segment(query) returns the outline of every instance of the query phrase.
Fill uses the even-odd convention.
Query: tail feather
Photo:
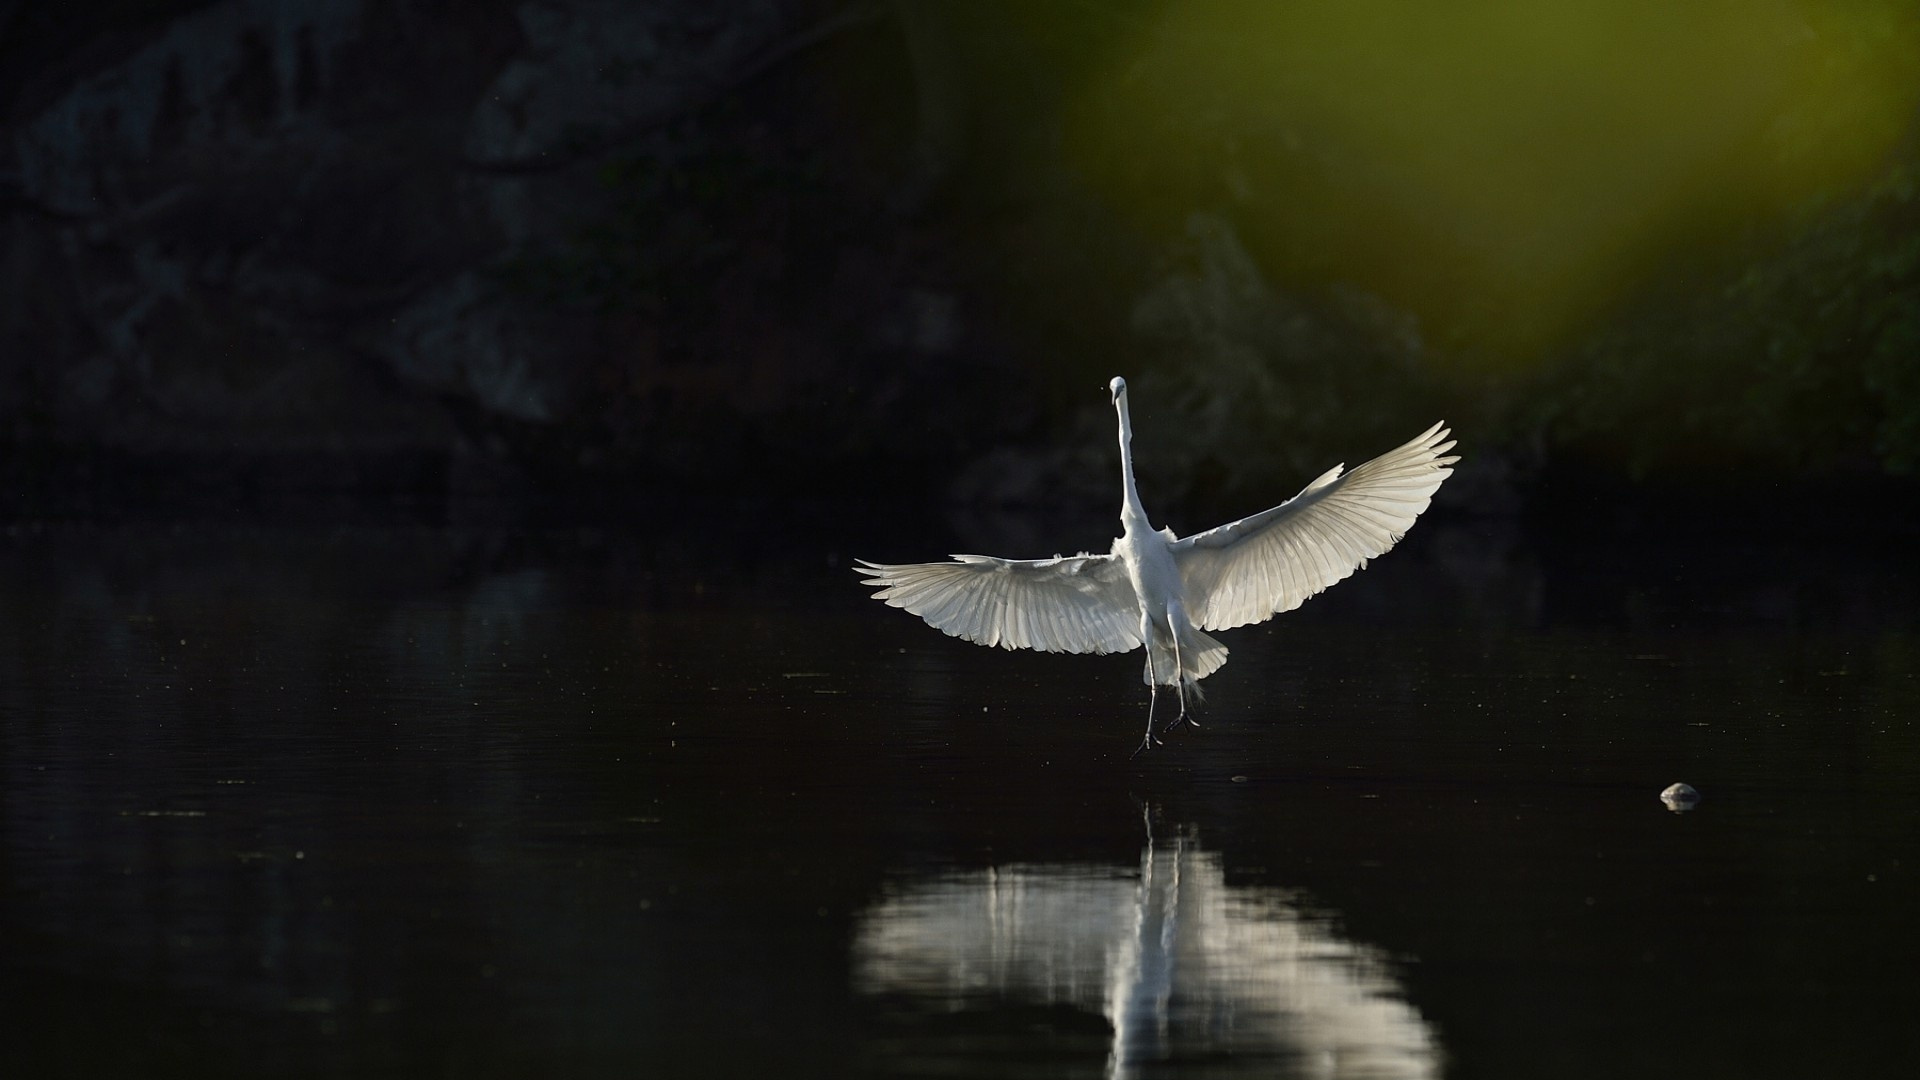
[[[1155,675],[1159,674],[1158,685],[1173,686],[1182,681],[1188,693],[1198,699],[1203,696],[1199,682],[1225,664],[1229,651],[1225,645],[1197,628],[1189,628],[1183,636],[1178,654],[1179,668],[1177,672],[1175,651],[1170,642],[1157,641],[1151,649],[1150,663],[1143,669],[1143,681],[1150,686],[1156,683]]]

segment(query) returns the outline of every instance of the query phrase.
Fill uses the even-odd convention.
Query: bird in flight
[[[1229,649],[1207,633],[1257,623],[1298,606],[1393,547],[1427,506],[1459,457],[1445,455],[1456,445],[1442,424],[1346,473],[1338,464],[1280,506],[1188,537],[1150,526],[1133,475],[1127,384],[1117,376],[1108,384],[1118,421],[1123,486],[1122,533],[1109,552],[1028,561],[958,553],[943,563],[884,564],[855,560],[864,584],[879,587],[875,598],[919,616],[944,633],[983,645],[1073,653],[1120,653],[1146,646],[1144,680],[1151,690],[1146,732],[1137,753],[1155,743],[1154,712],[1159,688],[1172,687],[1179,693],[1180,713],[1164,730],[1188,721],[1188,696],[1201,697],[1199,682],[1225,664]]]

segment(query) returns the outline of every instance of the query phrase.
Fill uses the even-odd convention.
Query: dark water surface
[[[1920,576],[1891,543],[1776,551],[1709,538],[1662,544],[1516,540],[1501,526],[1444,522],[1292,616],[1224,635],[1234,659],[1210,681],[1201,727],[1130,763],[1145,704],[1136,658],[1019,655],[962,644],[864,598],[845,559],[937,557],[945,546],[712,541],[591,532],[535,536],[432,530],[23,529],[0,541],[0,979],[4,1075],[705,1076],[1892,1076],[1920,1067]],[[1677,780],[1705,795],[1692,812],[1670,813],[1656,795]]]

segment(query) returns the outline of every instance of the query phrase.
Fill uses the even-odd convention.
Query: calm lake
[[[1548,536],[1504,522],[1443,519],[1296,613],[1220,636],[1233,650],[1193,728],[1132,761],[1147,703],[1139,658],[1016,654],[964,644],[871,600],[846,565],[854,555],[903,562],[969,549],[963,529],[901,530],[856,543],[859,522],[759,539],[752,519],[675,535],[613,529],[536,533],[424,528],[48,527],[0,536],[0,787],[0,1071],[9,1076],[206,1076],[1779,1077],[1920,1075],[1920,572],[1894,539],[1772,546],[1748,537]],[[1679,780],[1704,796],[1690,812],[1671,812],[1657,796]],[[1105,546],[1103,522],[1060,547]]]

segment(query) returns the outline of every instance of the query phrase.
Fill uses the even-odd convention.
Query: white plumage
[[[856,560],[865,584],[881,587],[874,597],[919,616],[943,632],[985,645],[1076,653],[1112,653],[1148,646],[1144,679],[1154,693],[1163,685],[1180,689],[1181,719],[1187,719],[1186,694],[1226,661],[1227,648],[1202,631],[1249,625],[1294,608],[1390,549],[1408,530],[1457,462],[1449,430],[1438,423],[1409,442],[1346,473],[1337,465],[1280,506],[1183,539],[1151,527],[1137,495],[1131,457],[1131,427],[1124,380],[1115,377],[1109,385],[1118,418],[1123,477],[1122,535],[1108,554],[1019,561],[976,555],[954,555],[951,562],[888,565]],[[1146,741],[1153,739],[1151,702]]]

